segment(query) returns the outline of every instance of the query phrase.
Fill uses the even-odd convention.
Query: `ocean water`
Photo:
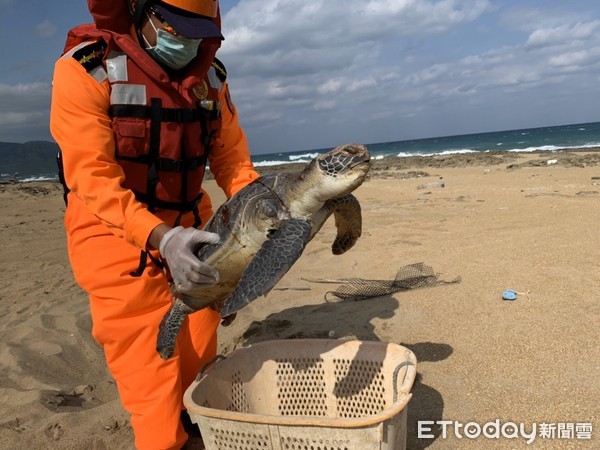
[[[565,125],[472,134],[389,142],[369,143],[360,142],[369,148],[373,158],[380,159],[390,156],[414,156],[447,155],[461,153],[500,151],[513,152],[554,151],[568,149],[600,147],[600,122]],[[319,154],[332,148],[322,148],[283,153],[262,154],[252,155],[252,161],[256,167],[308,162]],[[46,180],[56,179],[56,173],[31,174],[23,178],[19,177],[18,181]],[[0,174],[0,180],[8,178],[9,174]]]
[[[424,156],[497,151],[515,152],[554,151],[567,149],[600,147],[600,122],[503,131],[411,140],[376,143],[361,143],[368,147],[373,158],[380,159],[390,156]],[[264,154],[251,156],[256,167],[301,162],[307,162],[319,154],[332,148],[319,149],[282,153]]]

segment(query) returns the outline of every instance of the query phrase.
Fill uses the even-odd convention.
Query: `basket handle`
[[[203,365],[200,371],[197,376],[195,381],[199,381],[203,378],[204,374],[204,373],[207,369],[218,361],[221,360],[227,359],[227,357],[223,355],[219,354],[213,358],[209,361]]]
[[[394,370],[393,375],[393,400],[394,404],[397,401],[398,397],[398,379],[399,373],[402,368],[406,366],[414,366],[414,362],[407,360],[399,364],[398,365]]]

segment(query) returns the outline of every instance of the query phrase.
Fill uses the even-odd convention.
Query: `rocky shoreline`
[[[600,165],[600,147],[594,148],[552,151],[518,152],[509,152],[497,151],[482,153],[473,153],[427,156],[417,156],[403,157],[391,156],[373,160],[370,177],[374,178],[391,176],[403,178],[425,176],[429,175],[426,171],[416,170],[409,174],[397,172],[416,169],[461,168],[471,166],[495,166],[506,165],[506,169],[516,169],[524,167],[539,167],[556,165],[563,167],[577,167],[596,166]],[[296,171],[304,167],[305,163],[294,163],[269,166],[259,166],[255,169],[262,175],[279,172]],[[213,176],[208,172],[209,177]]]
[[[390,156],[379,159],[373,159],[370,174],[370,178],[410,178],[428,176],[427,169],[455,168],[462,168],[472,166],[484,166],[497,167],[505,164],[505,169],[517,169],[525,167],[542,167],[546,166],[575,167],[600,166],[600,147],[575,149],[552,151],[518,152],[490,151],[492,152],[425,156],[412,156],[406,157]],[[289,163],[269,166],[257,166],[256,170],[262,175],[273,173],[300,171],[307,163]],[[20,183],[16,179],[0,181],[0,186],[9,184]],[[205,179],[214,179],[211,171],[207,170]]]

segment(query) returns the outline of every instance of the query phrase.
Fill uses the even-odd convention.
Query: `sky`
[[[493,131],[600,121],[600,4],[595,0],[256,0],[221,0],[224,41],[218,55],[227,68],[230,89],[253,154],[328,148],[350,142],[364,144]],[[0,142],[24,142],[34,140],[52,140],[48,127],[53,66],[62,51],[68,29],[91,20],[86,1],[0,0]]]

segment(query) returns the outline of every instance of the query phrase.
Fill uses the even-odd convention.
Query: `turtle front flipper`
[[[226,317],[234,313],[257,298],[268,293],[287,272],[301,255],[311,236],[311,226],[305,219],[290,219],[282,222],[280,228],[274,232],[257,253],[243,273],[237,287],[227,299],[221,312],[221,317]]]
[[[348,195],[326,201],[322,208],[311,216],[313,223],[311,238],[319,231],[331,214],[334,215],[337,234],[332,246],[332,253],[336,255],[340,255],[352,248],[362,233],[362,217],[360,204],[354,195],[348,193]]]
[[[163,318],[159,327],[159,331],[157,341],[157,351],[162,359],[169,359],[174,353],[177,336],[185,319],[190,313],[194,312],[194,310],[188,306],[181,300],[179,298],[175,298],[173,306],[168,311]]]

